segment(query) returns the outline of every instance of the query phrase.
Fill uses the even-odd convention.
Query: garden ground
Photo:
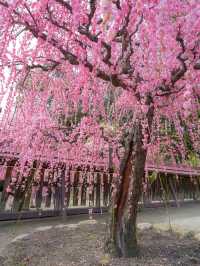
[[[136,265],[150,265],[154,266],[159,265],[200,265],[200,242],[192,237],[200,232],[200,204],[188,204],[178,209],[173,207],[167,210],[163,208],[155,209],[146,209],[141,211],[138,219],[140,223],[153,223],[156,229],[148,229],[139,233],[141,252],[140,258],[136,259],[113,259],[108,256],[103,248],[103,242],[105,234],[105,224],[107,217],[106,215],[98,215],[94,216],[95,220],[88,220],[88,216],[74,217],[69,217],[65,222],[58,219],[39,220],[13,223],[7,222],[0,223],[0,265],[19,266],[54,266],[58,265],[63,266],[84,266],[117,265],[121,266]],[[169,222],[176,233],[169,232]]]

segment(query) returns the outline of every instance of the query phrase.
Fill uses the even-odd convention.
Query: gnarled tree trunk
[[[120,183],[114,196],[113,202],[113,206],[111,208],[111,219],[109,237],[108,242],[110,245],[111,252],[118,256],[128,257],[131,256],[135,256],[138,254],[138,250],[136,232],[136,223],[138,203],[141,194],[142,182],[144,174],[146,155],[146,151],[143,147],[141,130],[138,126],[135,131],[134,138],[129,142],[128,147],[125,153],[125,157],[122,163],[121,172],[121,178]]]
[[[138,207],[138,202],[140,198],[142,190],[142,186],[145,169],[145,165],[147,153],[147,148],[144,147],[143,142],[143,132],[141,122],[142,121],[138,119],[134,125],[133,132],[129,135],[129,139],[125,151],[124,157],[121,163],[120,176],[118,183],[116,186],[116,190],[113,194],[112,206],[110,210],[111,214],[111,219],[109,229],[109,233],[106,245],[110,252],[117,256],[130,257],[137,256],[139,251],[137,240],[137,232],[136,223]],[[147,115],[148,125],[148,129],[150,132],[153,118],[153,107],[150,107]]]

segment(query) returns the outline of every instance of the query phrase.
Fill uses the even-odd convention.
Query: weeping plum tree
[[[138,251],[136,232],[137,205],[141,194],[146,158],[151,158],[161,145],[170,145],[170,138],[161,138],[158,133],[163,116],[175,126],[179,141],[179,150],[184,156],[183,131],[180,120],[186,125],[194,150],[199,148],[199,126],[197,122],[197,116],[200,94],[200,2],[193,0],[82,0],[43,0],[39,1],[29,0],[0,0],[0,47],[1,101],[4,105],[1,123],[1,152],[16,152],[22,162],[45,159],[51,161],[72,161],[79,163],[84,159],[90,166],[98,162],[111,163],[115,170],[113,181],[113,188],[110,230],[107,243],[110,249],[120,256],[135,256]],[[70,117],[81,108],[82,117],[72,123],[69,119],[59,124],[60,117]]]

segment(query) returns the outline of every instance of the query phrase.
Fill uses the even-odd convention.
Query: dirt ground
[[[176,234],[169,232],[158,233],[153,229],[149,229],[138,233],[139,241],[141,249],[140,255],[136,260],[135,258],[127,259],[111,258],[104,250],[103,245],[106,229],[105,223],[102,221],[97,222],[93,221],[88,222],[82,222],[77,225],[75,224],[69,224],[44,231],[36,232],[27,236],[23,240],[18,240],[8,245],[3,251],[0,257],[0,265],[3,266],[137,266],[170,266],[175,266],[179,265],[184,266],[200,265],[200,243],[191,236],[182,237]]]

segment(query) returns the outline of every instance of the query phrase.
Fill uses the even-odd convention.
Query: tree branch
[[[17,21],[13,18],[13,23],[19,24],[25,27],[35,38],[39,38],[47,42],[51,45],[57,49],[63,54],[65,59],[71,64],[77,66],[81,64],[88,68],[90,72],[94,71],[94,67],[91,63],[86,60],[82,61],[77,56],[72,53],[65,47],[61,44],[53,37],[49,38],[47,33],[41,32],[34,22],[33,26],[29,21],[28,21],[21,17],[20,11],[13,10],[13,14],[17,15]],[[117,74],[111,74],[113,75],[108,74],[100,69],[95,69],[97,77],[105,81],[111,82],[113,86],[118,87],[122,87],[127,90],[127,86]],[[110,60],[111,56],[111,46],[103,41],[102,45],[106,52],[103,55],[102,61],[110,66],[111,64]],[[98,42],[98,37],[91,34],[87,28],[87,24],[84,30],[84,26],[80,26],[78,30],[80,34],[84,34],[86,36],[92,41]],[[53,69],[61,63],[56,62],[55,64],[48,66],[38,64],[29,66],[32,70],[34,67],[38,68],[38,67],[46,71]],[[73,12],[72,8],[69,3],[63,0],[54,0],[69,10],[72,15]],[[95,5],[96,1],[90,1],[91,8],[89,16],[90,23],[94,15],[96,6]],[[4,6],[5,8],[9,8],[9,4],[4,2],[0,1],[0,5]],[[52,18],[52,22],[55,23],[55,22]],[[126,25],[128,22],[126,18]],[[51,12],[48,14],[51,16]]]
[[[56,2],[64,7],[69,11],[70,11],[71,14],[73,14],[73,11],[71,5],[67,2],[63,0],[55,0],[55,2]]]
[[[182,58],[182,57],[186,50],[183,38],[182,39],[180,32],[180,28],[179,31],[177,35],[176,40],[180,45],[181,49],[181,51],[178,55],[177,58],[180,62],[181,63],[181,67],[177,70],[172,72],[172,74],[171,81],[173,87],[175,83],[183,77],[187,70],[187,66],[185,62],[188,59]]]

